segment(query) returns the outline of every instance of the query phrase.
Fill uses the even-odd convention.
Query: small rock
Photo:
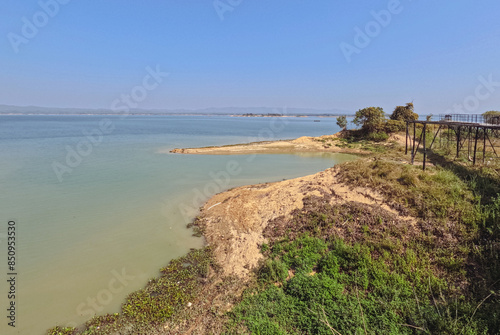
[[[188,302],[187,307],[191,307],[192,305],[192,303],[190,302]]]

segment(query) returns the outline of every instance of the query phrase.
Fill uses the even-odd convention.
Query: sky
[[[498,22],[499,0],[466,1],[396,0],[379,1],[303,0],[191,0],[187,1],[161,0],[3,0],[0,6],[0,104],[28,106],[91,108],[113,108],[125,104],[144,109],[196,109],[214,107],[256,107],[338,109],[354,112],[364,107],[381,106],[388,114],[397,106],[413,101],[417,114],[480,113],[489,110],[500,110],[500,26]]]

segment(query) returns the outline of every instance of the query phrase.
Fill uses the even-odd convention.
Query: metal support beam
[[[491,145],[494,152],[497,157],[498,157],[498,155],[495,150],[493,143],[492,143],[490,138],[489,135],[487,135],[487,133],[486,132],[487,137],[488,137],[488,140],[490,144]]]
[[[475,165],[476,159],[477,144],[478,138],[479,127],[476,128],[475,139],[473,155],[473,165]]]
[[[408,151],[408,141],[409,131],[408,126],[409,128],[409,124],[410,123],[406,122],[406,128],[405,145],[405,155],[407,155]]]
[[[414,154],[415,146],[416,130],[416,125],[417,124],[413,123],[413,142],[411,155],[412,157],[412,165],[413,163]]]
[[[422,138],[424,133],[422,132],[419,138],[419,139],[418,143],[413,153],[411,163],[412,164],[414,163],[414,159],[417,153],[419,146],[420,148],[420,143],[422,142]]]
[[[423,170],[425,170],[426,162],[426,128],[427,124],[424,124],[423,131]]]
[[[481,150],[481,143],[478,144],[482,137],[482,159],[484,164],[486,162],[487,150],[487,144],[490,145],[494,155],[500,159],[500,153],[496,150],[499,146],[498,141],[500,129],[500,125],[479,123],[475,122],[466,122],[446,120],[442,121],[415,121],[406,121],[405,138],[405,154],[411,153],[411,164],[414,164],[416,156],[422,142],[423,146],[423,169],[425,170],[427,163],[427,149],[432,150],[439,136],[439,143],[435,145],[445,146],[446,150],[452,150],[451,145],[455,140],[456,146],[456,154],[455,159],[459,158],[461,153],[467,152],[467,158],[475,165],[478,159],[478,150]],[[421,133],[417,139],[416,123],[422,125]],[[428,148],[427,134],[428,130],[432,139]],[[410,123],[413,123],[413,134],[411,135]],[[428,124],[432,125],[429,131]]]
[[[483,126],[483,164],[485,163],[486,147],[486,130]]]
[[[439,127],[433,139],[429,148],[430,149],[432,148],[432,144],[433,145],[435,140],[438,135],[440,130],[441,130],[442,125],[439,125]]]

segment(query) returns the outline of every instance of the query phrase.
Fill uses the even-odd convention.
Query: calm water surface
[[[5,316],[0,326],[0,334],[43,334],[46,329],[55,325],[77,325],[95,314],[118,312],[121,304],[129,293],[144,286],[170,259],[183,255],[191,248],[201,247],[204,240],[190,236],[192,232],[184,227],[196,214],[195,210],[210,196],[224,189],[241,185],[279,180],[311,174],[353,157],[348,155],[332,154],[214,156],[162,154],[165,149],[226,144],[331,134],[339,130],[334,118],[322,118],[320,122],[313,122],[314,118],[242,118],[222,116],[132,116],[125,118],[114,116],[0,116],[0,255],[7,255],[7,222],[15,219],[17,230],[16,329],[8,328]],[[6,280],[2,279],[0,301],[4,316],[8,305]],[[242,170],[229,179],[225,178],[229,160]],[[4,279],[7,272],[6,257],[1,256],[0,271]]]

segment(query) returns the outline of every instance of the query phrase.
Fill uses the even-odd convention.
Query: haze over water
[[[321,122],[313,122],[314,118],[242,118],[223,116],[131,116],[124,118],[112,116],[9,116],[0,116],[0,181],[1,201],[0,248],[6,250],[7,220],[15,220],[17,224],[17,326],[14,330],[2,322],[0,334],[43,334],[47,328],[57,325],[75,325],[86,321],[91,315],[118,312],[127,294],[144,286],[148,279],[158,275],[158,270],[172,259],[203,245],[203,239],[194,237],[186,225],[193,217],[194,213],[181,213],[180,208],[196,208],[213,193],[235,186],[293,178],[317,172],[354,157],[340,154],[210,156],[166,154],[159,152],[179,147],[193,147],[332,134],[339,130],[334,118],[320,118]],[[227,170],[228,161],[235,161],[241,171],[227,180],[214,181],[213,176]],[[103,121],[113,129],[100,137],[95,135]],[[67,161],[68,152],[79,150],[86,155],[79,155],[81,160]],[[0,299],[3,311],[7,305],[7,294],[1,293]],[[67,170],[58,176],[53,166],[67,166]],[[3,275],[7,274],[6,261],[1,261],[0,269]],[[94,144],[85,134],[94,134]]]

